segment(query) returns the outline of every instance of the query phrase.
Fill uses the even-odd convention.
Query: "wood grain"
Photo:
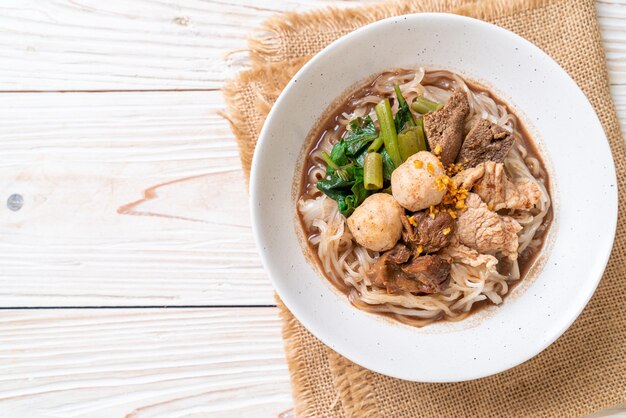
[[[291,405],[288,373],[284,361],[277,314],[273,309],[173,309],[163,310],[141,309],[4,311],[0,317],[0,412],[3,417],[55,418],[94,417],[245,417],[275,417]]]
[[[241,68],[245,54],[234,56],[225,63],[225,55],[232,50],[246,48],[246,35],[264,19],[279,11],[308,9],[332,3],[328,1],[292,0],[276,3],[257,0],[232,1],[216,0],[203,1],[193,0],[160,1],[156,0],[138,0],[131,2],[120,0],[99,1],[95,0],[66,1],[4,0],[0,6],[0,77],[2,90],[135,90],[158,89],[219,89],[225,78]]]
[[[4,202],[11,193],[22,193],[25,202],[21,211],[11,212],[3,202],[0,213],[0,306],[205,305],[274,304],[271,287],[261,266],[251,232],[247,196],[236,147],[227,124],[217,113],[222,101],[221,92],[158,92],[128,93],[0,93],[0,197]]]
[[[335,6],[355,6],[364,2],[300,0],[273,2],[258,0],[211,0],[202,2],[197,0],[178,0],[165,2],[157,0],[138,0],[131,2],[120,0],[99,1],[95,0],[66,1],[6,0],[0,4],[0,90],[135,90],[158,89],[219,89],[225,79],[246,66],[246,53],[242,52],[226,57],[230,51],[246,49],[246,35],[258,26],[261,21],[278,12],[288,10],[303,11],[331,4]],[[613,82],[626,85],[626,45],[622,42],[626,35],[626,7],[622,1],[603,0],[597,3]]]
[[[606,55],[610,78],[613,85],[626,85],[626,0],[603,0],[596,2],[597,6],[597,11]]]

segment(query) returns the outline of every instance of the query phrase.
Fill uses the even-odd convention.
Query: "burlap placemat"
[[[610,93],[606,67],[593,0],[526,0],[474,2],[463,0],[421,0],[399,3],[387,3],[348,10],[329,9],[312,13],[279,15],[266,22],[259,33],[249,39],[253,68],[227,84],[224,90],[229,109],[226,114],[238,139],[243,167],[247,178],[255,144],[262,124],[271,106],[284,86],[306,60],[335,39],[361,26],[389,16],[424,11],[440,11],[464,14],[491,22],[515,32],[536,44],[554,58],[578,83],[592,103],[608,136],[616,165],[620,195],[619,207],[620,215],[614,249],[604,276],[594,296],[580,317],[565,334],[546,350],[531,360],[504,373],[474,381],[451,384],[412,383],[382,376],[354,364],[326,347],[301,326],[279,300],[287,360],[291,375],[296,413],[301,417],[313,417],[520,416],[581,416],[626,401],[626,225],[624,218],[626,211],[626,151]]]

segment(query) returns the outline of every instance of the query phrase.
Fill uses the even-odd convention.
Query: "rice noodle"
[[[374,106],[384,98],[389,98],[393,111],[397,111],[398,104],[394,94],[394,84],[399,85],[403,95],[410,102],[420,95],[437,102],[445,102],[457,87],[467,92],[470,105],[470,111],[465,128],[465,134],[482,117],[513,133],[516,142],[504,162],[506,173],[513,182],[525,180],[535,183],[541,192],[539,203],[531,212],[510,213],[521,225],[518,254],[527,250],[537,250],[542,240],[534,238],[542,228],[546,228],[545,220],[550,208],[550,197],[547,190],[547,175],[539,161],[530,155],[522,142],[515,115],[485,92],[472,90],[461,77],[448,71],[428,71],[419,69],[383,73],[372,84],[365,95],[351,98],[347,104],[348,110],[338,115],[336,128],[326,132],[310,155],[304,194],[298,202],[298,207],[304,226],[309,230],[309,241],[316,252],[325,275],[337,288],[347,293],[351,303],[363,310],[389,315],[408,324],[421,326],[443,317],[450,320],[463,319],[477,302],[486,301],[499,305],[509,290],[510,284],[521,277],[518,261],[509,261],[508,275],[499,274],[495,262],[474,266],[452,262],[449,287],[441,293],[425,295],[404,294],[391,294],[372,285],[366,274],[379,255],[360,246],[353,240],[344,216],[338,211],[336,203],[315,188],[316,182],[325,176],[325,164],[321,156],[322,151],[329,152],[345,132],[351,119],[369,115],[376,121]]]

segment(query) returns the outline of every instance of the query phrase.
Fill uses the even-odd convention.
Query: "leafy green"
[[[346,155],[346,144],[344,140],[340,140],[333,148],[331,152],[330,157],[338,166],[342,166],[348,164],[349,161]]]
[[[345,205],[345,209],[343,211],[341,205],[338,206],[342,214],[347,217],[351,215],[354,210],[369,196],[370,192],[365,189],[362,181],[360,182],[356,182],[351,189],[352,194],[347,196],[344,200]]]
[[[321,154],[322,159],[326,162],[327,166],[326,167],[326,175],[330,175],[334,174],[345,181],[351,180],[344,168],[339,166],[332,160],[331,156],[324,151],[322,151]]]
[[[345,197],[347,193],[351,188],[354,184],[354,180],[346,181],[334,175],[330,175],[327,179],[319,180],[317,183],[317,188],[328,196],[334,200],[337,200],[341,197]]]
[[[343,140],[346,145],[346,154],[352,156],[356,156],[368,145],[378,137],[378,133],[373,121],[369,115],[364,118],[365,119],[359,117],[350,122],[351,130],[349,130],[346,136]]]
[[[317,188],[331,198],[337,202],[340,212],[346,217],[350,216],[355,209],[369,196],[369,191],[365,190],[363,183],[363,171],[362,167],[358,167],[351,165],[345,169],[351,177],[351,181],[346,181],[335,175],[331,175],[326,179],[318,181]]]
[[[406,106],[400,107],[394,118],[394,124],[398,133],[402,132],[409,121],[413,121],[409,107],[405,104]]]
[[[399,108],[394,117],[394,123],[397,134],[401,133],[404,129],[407,123],[411,126],[415,126],[415,122],[408,104],[404,98],[398,86],[396,84],[394,87],[399,106]]]
[[[326,175],[331,175],[341,167],[351,163],[351,159],[358,159],[363,160],[365,148],[378,137],[378,132],[371,117],[367,116],[365,119],[361,118],[357,118],[350,122],[351,130],[348,131],[344,138],[334,145],[330,155],[330,161],[327,161]],[[358,165],[363,166],[362,162]]]
[[[389,155],[386,150],[387,149],[383,149],[381,152],[382,159],[383,163],[383,175],[384,179],[389,180],[391,179],[391,175],[394,170],[395,170],[395,166]]]
[[[363,181],[355,183],[353,186],[351,190],[352,191],[356,201],[356,205],[355,207],[359,205],[369,196],[370,192],[370,191],[366,190],[364,187]]]
[[[365,151],[361,153],[360,153],[358,157],[354,160],[354,164],[358,167],[363,167],[364,165],[364,160],[368,153],[369,152]]]

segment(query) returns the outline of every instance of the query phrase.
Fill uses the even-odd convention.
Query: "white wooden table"
[[[282,10],[305,10],[326,5],[355,5],[345,1],[288,0],[280,3],[257,0],[107,0],[1,0],[0,15],[0,417],[128,417],[275,416],[291,407],[290,387],[271,286],[263,270],[253,242],[248,211],[248,199],[234,139],[225,120],[217,112],[225,107],[220,88],[224,80],[247,66],[245,51],[226,56],[227,52],[246,47],[246,35],[264,19]],[[613,93],[626,133],[626,0],[601,0],[598,7],[611,74]],[[23,195],[23,208],[14,212],[5,204],[11,194]]]

